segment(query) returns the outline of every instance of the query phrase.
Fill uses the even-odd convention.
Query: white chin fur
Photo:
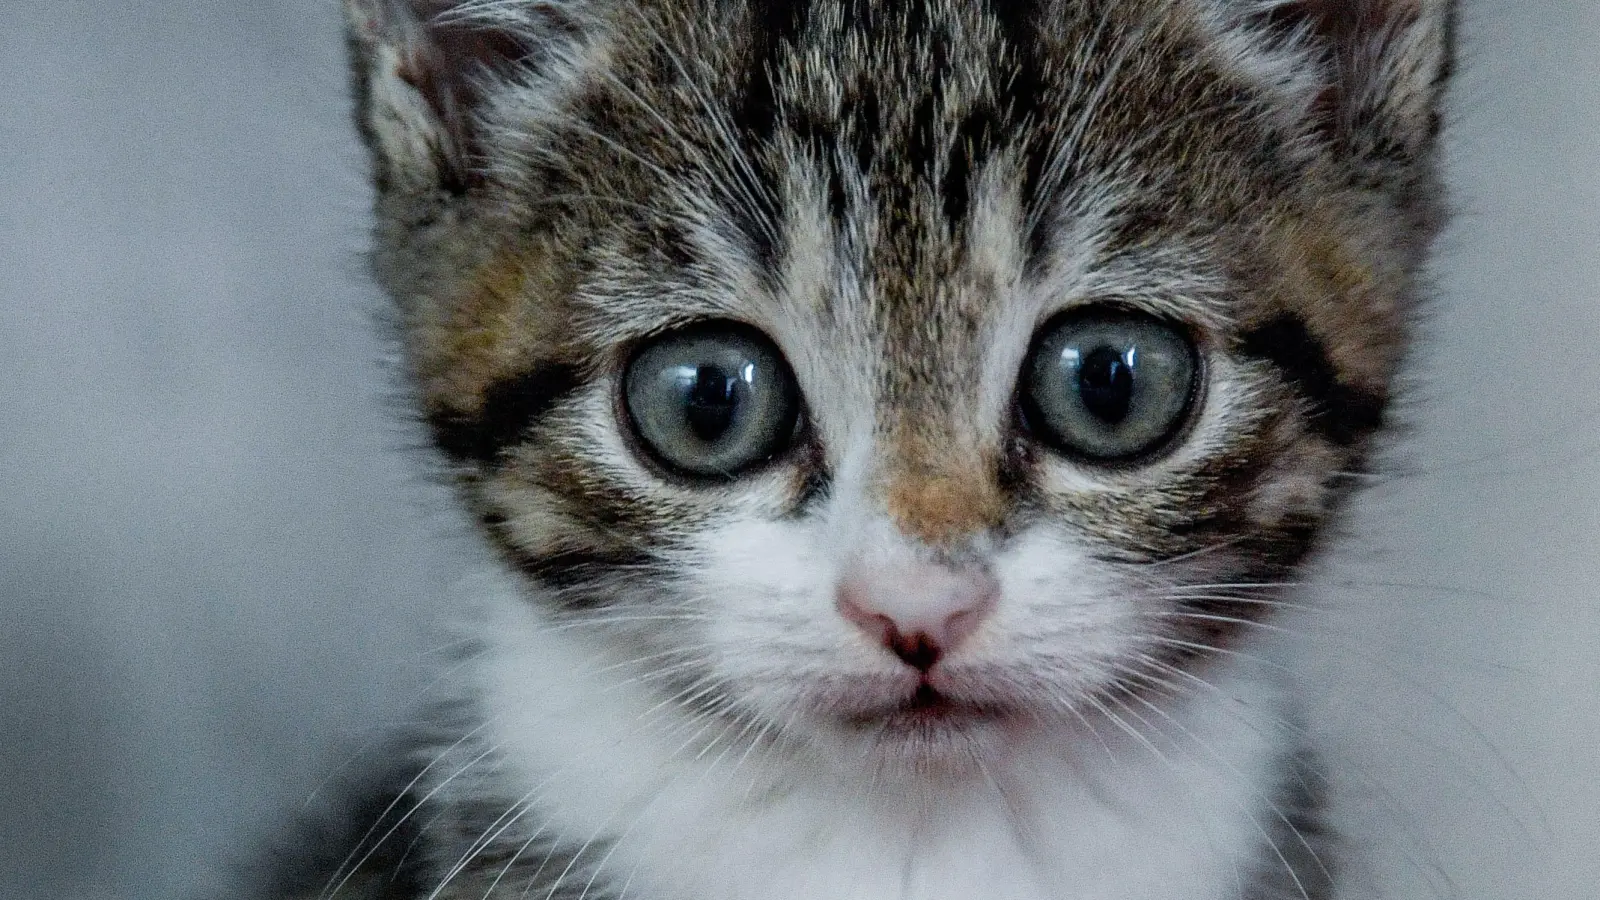
[[[923,767],[923,778],[886,777],[870,751],[820,762],[827,745],[747,748],[766,725],[696,720],[635,683],[613,647],[585,628],[554,628],[507,577],[488,604],[484,653],[462,673],[488,721],[481,735],[503,760],[498,788],[507,803],[536,795],[541,819],[527,826],[581,840],[608,834],[616,840],[602,868],[628,884],[627,896],[661,900],[888,900],[1224,900],[1240,896],[1279,822],[1271,804],[1283,774],[1287,704],[1271,665],[1253,662],[1258,648],[1242,647],[1205,674],[1214,687],[1157,708],[1131,701],[1117,713],[1137,737],[1106,721],[1076,734],[1065,728],[986,725],[962,735],[923,735],[947,742],[923,758],[976,760],[972,766]]]

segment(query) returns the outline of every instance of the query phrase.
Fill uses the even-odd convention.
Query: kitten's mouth
[[[1014,711],[998,705],[975,702],[954,697],[941,691],[924,681],[904,700],[872,709],[855,711],[846,717],[847,722],[856,727],[880,729],[887,732],[925,732],[930,729],[970,727],[1002,720],[1010,717]]]

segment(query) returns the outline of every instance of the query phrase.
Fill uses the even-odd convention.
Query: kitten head
[[[852,743],[918,761],[979,752],[1018,728],[1065,727],[1115,691],[1167,688],[1271,609],[1271,587],[1302,561],[1379,430],[1406,339],[1416,270],[1438,218],[1433,162],[1452,17],[1445,0],[1137,0],[1009,3],[722,0],[347,0],[362,126],[374,151],[379,192],[378,271],[398,301],[421,404],[488,534],[526,583],[530,616],[572,618],[651,659],[661,696],[765,724],[811,746]]]

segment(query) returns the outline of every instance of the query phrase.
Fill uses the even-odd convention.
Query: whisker
[[[1243,804],[1235,801],[1236,805],[1264,841],[1293,882],[1303,900],[1312,900],[1309,891],[1281,848],[1271,834]],[[1090,696],[1086,698],[1101,714],[1109,717],[1155,756],[1160,763],[1176,773],[1178,769],[1169,757],[1137,730],[1123,720],[1097,699]],[[1117,706],[1139,720],[1148,730],[1157,731],[1142,715],[1118,701]]]
[[[1409,836],[1410,847],[1405,851],[1407,859],[1420,870],[1432,870],[1448,879],[1438,862],[1424,857],[1437,856],[1420,836],[1414,824],[1404,824],[1410,819],[1407,811],[1390,789],[1356,768],[1345,766],[1345,774],[1357,780],[1364,788],[1380,795],[1387,811]],[[1250,717],[1244,716],[1232,702],[1223,702],[1217,709],[1257,731],[1264,723],[1306,742],[1311,742],[1312,737],[1302,724],[1276,715],[1263,716],[1256,709]],[[1224,701],[1232,701],[1232,695],[1206,680],[1185,669],[1156,658],[1141,654],[1137,658],[1141,664],[1179,677]],[[1303,789],[1316,793],[1334,785],[1332,779],[1319,769],[1294,766],[1294,777]],[[1316,778],[1323,787],[1311,785],[1305,780],[1308,776]],[[1435,894],[1443,897],[1436,888]]]
[[[452,752],[488,725],[490,720],[486,720],[442,750],[411,779],[403,790],[399,792],[362,836],[336,870],[330,880],[338,879],[331,887],[326,887],[319,897],[326,900],[338,894],[361,867],[365,865],[382,845],[438,790],[463,773],[489,754],[484,754],[470,761],[447,778],[420,800],[408,811],[352,865],[362,846],[366,846],[383,820],[394,811],[411,790],[419,784],[429,771]]]
[[[533,809],[531,801],[550,781],[541,782],[510,805],[495,819],[491,821],[448,870],[426,900],[435,900],[461,872],[465,871],[478,856],[490,847],[508,830]],[[488,900],[506,872],[514,865],[516,858],[515,854],[505,867],[492,881],[483,899]]]
[[[1334,883],[1334,876],[1317,851],[1274,799],[1252,783],[1236,765],[1226,759],[1209,744],[1165,710],[1124,686],[1121,691],[1129,698],[1138,702],[1159,716],[1191,741],[1213,761],[1228,769],[1238,783],[1266,806],[1310,856],[1328,885]],[[1289,873],[1304,894],[1306,889],[1293,869],[1289,866]],[[1133,668],[1118,664],[1117,669],[1125,673],[1135,673]],[[1130,713],[1140,717],[1144,721],[1142,716],[1130,709]]]

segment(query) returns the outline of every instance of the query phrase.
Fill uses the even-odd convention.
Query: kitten
[[[499,559],[439,742],[418,750],[418,772],[328,882],[322,895],[451,898],[1201,900],[1329,897],[1335,864],[1292,703],[1262,644],[1266,625],[1372,451],[1407,341],[1421,261],[1440,220],[1435,160],[1454,11],[1439,0],[346,0],[360,122],[376,166],[378,275],[394,297],[419,405]]]

